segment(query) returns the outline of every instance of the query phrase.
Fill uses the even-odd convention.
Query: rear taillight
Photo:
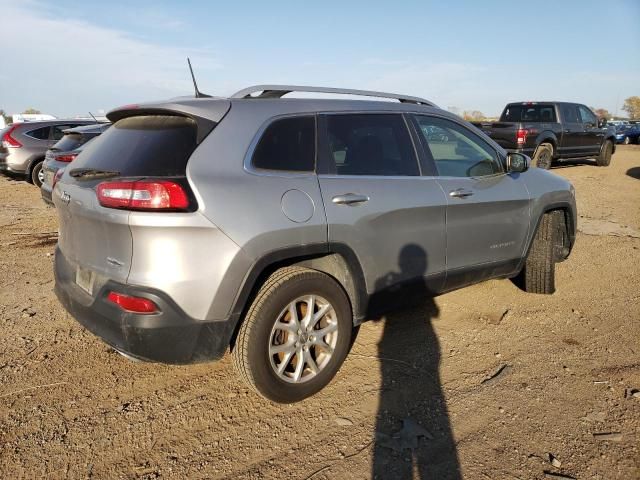
[[[78,154],[64,154],[60,155],[56,155],[54,159],[61,162],[65,162],[67,163],[72,161],[76,158]]]
[[[526,142],[526,138],[528,134],[528,133],[527,129],[518,129],[516,133],[516,140],[518,145],[524,145]]]
[[[20,125],[15,125],[11,127],[6,131],[2,138],[2,144],[7,148],[19,148],[23,145],[11,135],[16,129]]]
[[[105,207],[132,210],[185,210],[189,208],[189,198],[184,188],[178,183],[171,181],[129,181],[107,182],[100,183],[97,187],[97,194],[100,204]]]
[[[57,170],[53,178],[52,183],[52,192],[55,187],[57,183],[60,179],[64,173],[65,168],[61,168]]]
[[[140,297],[131,296],[111,291],[107,296],[107,300],[117,305],[124,310],[130,312],[142,314],[150,314],[158,312],[158,307],[154,302],[148,299]]]

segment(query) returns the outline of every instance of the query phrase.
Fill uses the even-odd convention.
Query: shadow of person
[[[381,386],[374,444],[374,456],[372,466],[372,478],[383,479],[461,479],[461,474],[455,445],[439,376],[440,348],[431,321],[439,316],[439,310],[424,279],[424,275],[427,270],[427,254],[420,246],[411,244],[403,247],[398,260],[400,272],[391,272],[376,282],[376,292],[382,299],[373,299],[373,303],[395,300],[395,304],[401,303],[404,308],[386,316],[382,338],[378,345],[378,355],[381,367]],[[417,285],[409,280],[419,278]]]

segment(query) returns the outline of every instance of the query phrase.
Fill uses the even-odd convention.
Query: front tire
[[[600,154],[597,159],[597,166],[603,167],[610,165],[613,149],[613,145],[611,141],[607,140],[603,146],[601,150]]]
[[[544,169],[548,169],[551,167],[553,159],[553,146],[548,143],[543,143],[538,146],[532,160],[533,165],[539,168]]]
[[[297,402],[316,393],[326,386],[336,374],[346,357],[351,345],[353,325],[352,311],[347,295],[337,282],[324,273],[300,267],[288,267],[277,270],[269,277],[259,290],[240,328],[233,353],[235,367],[246,382],[261,395],[274,402],[283,403]]]
[[[530,293],[545,294],[551,294],[555,292],[555,247],[559,230],[558,226],[561,216],[555,212],[551,212],[543,215],[526,260],[523,269],[520,274],[520,284],[525,291]]]

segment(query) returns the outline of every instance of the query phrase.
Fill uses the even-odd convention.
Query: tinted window
[[[474,177],[502,173],[504,170],[495,150],[486,142],[466,128],[452,121],[436,117],[422,116],[416,116],[417,126],[436,165],[439,175],[457,177]]]
[[[81,134],[75,133],[73,134],[67,134],[52,147],[52,150],[63,151],[70,151],[74,150],[88,139]]]
[[[196,145],[197,126],[193,120],[177,116],[137,116],[120,120],[104,133],[95,139],[73,163],[75,168],[93,168],[103,170],[116,170],[124,176],[185,176],[187,162]]]
[[[505,109],[501,118],[501,121],[510,122],[556,122],[556,117],[554,105],[508,105]]]
[[[303,116],[286,118],[274,121],[264,132],[253,154],[252,163],[255,168],[285,171],[313,171],[315,163],[315,119],[311,116]]]
[[[590,123],[594,125],[598,124],[597,123],[597,120],[595,115],[591,110],[586,107],[582,105],[579,105],[578,108],[580,115],[582,123]]]
[[[328,146],[326,145],[329,157],[329,173],[341,175],[360,175],[415,176],[419,175],[419,170],[412,143],[403,118],[397,114],[350,114],[348,115],[330,115],[326,116]]]
[[[50,127],[43,127],[36,129],[26,132],[25,135],[29,136],[36,139],[43,140],[47,140],[49,139]]]
[[[568,123],[580,123],[578,116],[577,109],[575,105],[569,104],[562,104],[561,109],[563,122]]]

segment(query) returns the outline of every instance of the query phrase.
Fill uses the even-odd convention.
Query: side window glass
[[[315,120],[313,116],[300,116],[277,120],[268,126],[257,145],[252,158],[252,164],[255,168],[282,171],[300,171],[309,172],[314,171],[315,163]]]
[[[403,118],[398,114],[337,114],[326,116],[327,132],[327,148],[329,156],[328,160],[330,173],[340,175],[405,176],[418,176],[420,172],[410,136]]]
[[[426,146],[436,165],[439,175],[455,177],[474,177],[504,173],[502,164],[495,150],[487,143],[468,129],[452,121],[436,117],[424,116],[415,116],[418,129],[425,141]]]
[[[584,106],[581,105],[577,108],[579,108],[580,115],[582,123],[586,123],[585,124],[589,123],[594,125],[594,127],[597,123],[596,117],[595,116],[589,109]]]
[[[575,105],[567,104],[563,104],[561,108],[562,112],[563,120],[564,123],[580,123],[578,116],[577,109]]]
[[[48,140],[50,131],[50,127],[44,127],[36,129],[35,129],[24,134],[39,140]]]

